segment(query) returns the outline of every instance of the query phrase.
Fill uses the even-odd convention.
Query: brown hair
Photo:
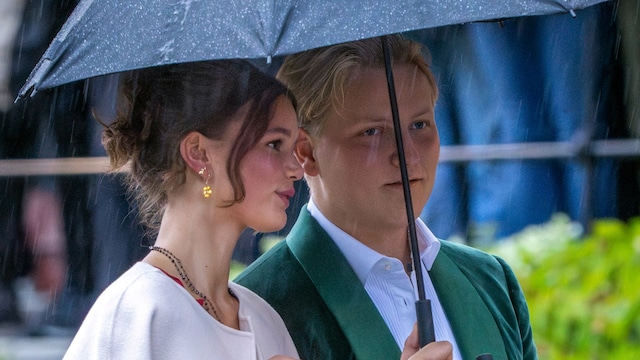
[[[329,109],[338,109],[343,102],[344,96],[344,88],[360,67],[384,68],[385,64],[380,37],[361,40],[339,44],[311,50],[292,55],[286,58],[276,77],[287,85],[298,101],[297,110],[299,125],[306,130],[313,136],[317,136],[321,132],[324,119]],[[390,56],[394,64],[403,63],[416,65],[427,77],[429,82],[433,89],[431,100],[435,105],[437,97],[437,88],[435,79],[429,68],[427,61],[428,55],[426,49],[416,42],[404,38],[400,35],[390,35],[386,36],[390,52]]]
[[[272,104],[280,95],[288,95],[295,107],[295,102],[281,83],[260,71],[246,61],[236,60],[225,60],[176,64],[134,71],[123,76],[119,92],[118,116],[115,122],[107,127],[103,133],[103,144],[110,157],[112,168],[117,169],[130,162],[128,186],[139,207],[142,223],[153,229],[157,229],[166,205],[168,193],[184,183],[186,167],[179,150],[180,141],[190,132],[196,131],[212,139],[220,139],[237,112],[246,104],[250,104],[239,133],[233,144],[226,168],[234,191],[234,198],[228,205],[244,200],[245,190],[239,172],[239,164],[245,155],[265,133],[274,111]]]

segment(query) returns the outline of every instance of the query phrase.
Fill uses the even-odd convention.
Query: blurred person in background
[[[614,15],[615,5],[608,2],[577,11],[575,16],[564,14],[522,17],[496,22],[483,22],[441,27],[412,33],[409,37],[426,44],[432,51],[433,71],[438,80],[441,96],[436,110],[443,145],[481,145],[538,142],[569,142],[578,147],[594,140],[623,137],[625,127],[620,123],[619,84],[614,83],[616,30]],[[433,227],[434,233],[444,238],[460,237],[476,244],[503,238],[522,230],[528,225],[546,222],[557,212],[567,213],[573,220],[587,225],[588,219],[617,216],[630,200],[638,197],[638,186],[619,186],[620,181],[628,182],[628,177],[621,177],[617,161],[606,158],[594,159],[579,156],[572,158],[525,160],[521,159],[474,161],[467,163],[440,163],[433,197],[420,216]]]
[[[135,262],[143,257],[148,251],[143,240],[144,228],[138,223],[136,206],[128,199],[120,174],[110,175],[98,174],[1,178],[0,185],[7,196],[1,199],[1,221],[5,222],[7,231],[2,235],[3,279],[11,299],[15,299],[15,279],[29,275],[38,293],[42,294],[46,306],[42,315],[29,319],[28,331],[35,334],[60,333],[66,334],[75,331],[100,292]],[[11,104],[33,68],[78,2],[74,0],[25,0],[22,8],[15,10],[17,24],[11,42],[7,91],[12,99],[3,118],[1,149],[5,158],[42,158],[107,156],[100,140],[100,129],[93,115],[108,123],[115,118],[115,106],[117,77],[112,76],[94,79],[88,82],[78,82],[39,92],[33,97]],[[13,317],[17,321],[28,320]]]
[[[19,323],[24,320],[19,315],[16,294],[16,278],[29,275],[38,294],[42,295],[44,302],[52,302],[65,286],[67,266],[67,252],[60,187],[55,177],[2,177],[0,181],[0,222],[3,230],[0,236],[0,275],[2,282],[0,313],[0,321]],[[3,26],[13,28],[3,32],[2,71],[2,123],[0,147],[0,159],[11,159],[48,157],[56,151],[56,140],[49,128],[50,123],[44,120],[45,114],[48,120],[53,102],[51,92],[32,99],[28,107],[25,102],[13,105],[13,100],[29,72],[44,51],[40,43],[41,32],[47,33],[56,32],[75,4],[58,1],[51,13],[43,15],[35,1],[3,1],[3,15],[13,20],[3,22]]]

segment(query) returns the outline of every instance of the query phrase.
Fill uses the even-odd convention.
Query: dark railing
[[[584,147],[571,142],[539,142],[504,144],[441,146],[440,163],[503,160],[510,160],[561,159],[571,159],[613,157],[620,158],[635,158],[640,157],[640,139],[622,139],[618,140],[598,140],[590,142]],[[23,159],[0,160],[0,176],[9,177],[27,176],[100,174],[108,171],[109,162],[107,157],[81,157],[77,158]],[[124,167],[123,172],[128,170]]]
[[[597,140],[583,143],[567,142],[538,142],[503,144],[441,146],[440,163],[464,163],[478,161],[565,159],[563,160],[576,161],[583,165],[586,173],[582,191],[583,197],[578,221],[588,230],[592,219],[593,193],[593,168],[598,158],[615,158],[626,159],[640,158],[640,139],[620,139],[616,140]],[[0,177],[44,176],[49,175],[61,176],[66,175],[85,175],[108,173],[109,165],[108,157],[82,157],[80,158],[22,159],[0,160]],[[126,172],[128,168],[124,166],[119,172]]]

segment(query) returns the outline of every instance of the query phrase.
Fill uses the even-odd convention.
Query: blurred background
[[[435,114],[442,146],[435,188],[420,216],[441,239],[466,243],[503,256],[515,269],[531,308],[532,324],[541,359],[635,359],[640,354],[640,235],[640,4],[637,0],[611,1],[570,14],[525,17],[434,28],[405,34],[428,47],[440,94]],[[138,224],[135,204],[130,202],[121,183],[123,174],[105,174],[108,164],[100,142],[101,127],[96,118],[108,124],[115,115],[116,76],[100,77],[36,93],[34,97],[14,104],[16,93],[78,1],[70,0],[1,0],[0,11],[0,230],[0,358],[59,358],[91,305],[105,287],[145,254],[151,241]],[[276,234],[256,234],[248,229],[237,246],[235,272],[254,260],[266,247],[285,236],[309,194],[301,180],[286,228]],[[264,70],[274,74],[281,59],[276,59]]]

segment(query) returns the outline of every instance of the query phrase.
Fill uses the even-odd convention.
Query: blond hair
[[[318,136],[322,130],[327,113],[331,110],[338,110],[343,103],[345,87],[357,72],[358,69],[367,67],[384,68],[385,62],[380,38],[370,38],[311,50],[288,56],[277,74],[277,78],[288,87],[297,100],[297,111],[299,126],[308,131],[311,136]],[[428,55],[425,48],[418,43],[404,38],[400,35],[386,35],[390,54],[393,64],[408,64],[417,66],[427,77],[428,81],[432,88],[430,101],[435,104],[438,92],[436,82],[427,62]]]

